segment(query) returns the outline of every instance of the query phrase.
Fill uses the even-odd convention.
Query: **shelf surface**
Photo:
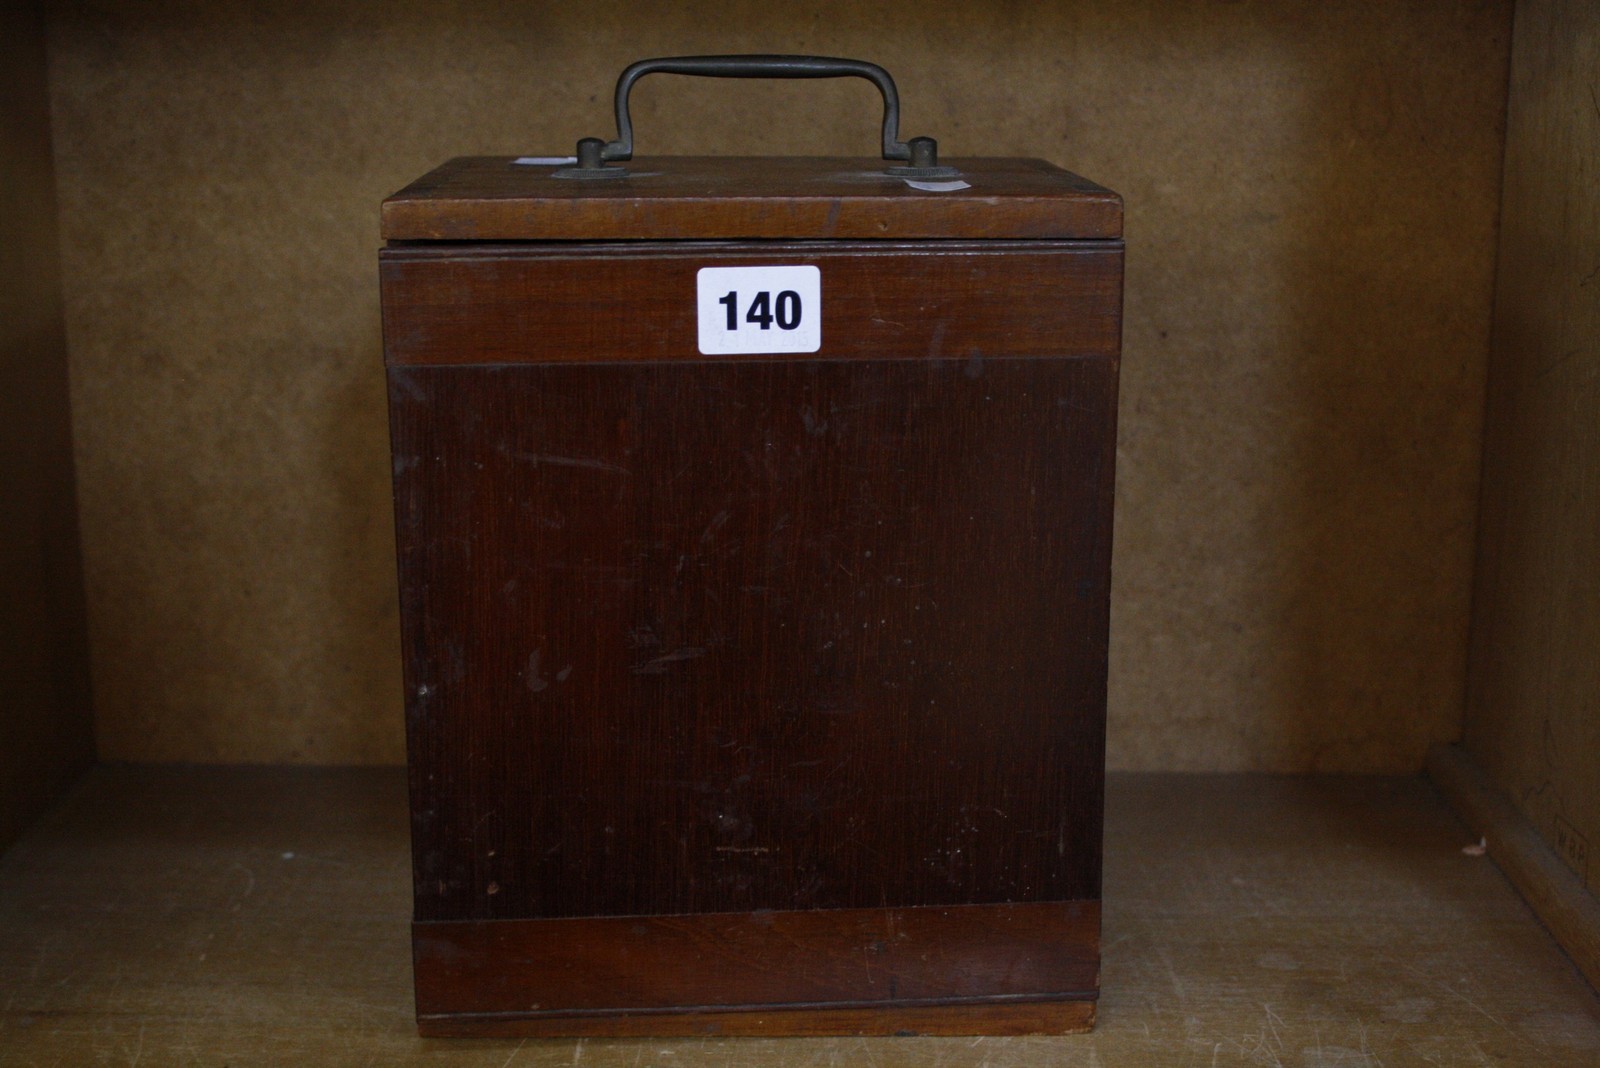
[[[1593,1065],[1600,1062],[1600,1001],[1487,858],[1463,855],[1466,833],[1424,780],[1113,775],[1108,788],[1103,986],[1098,1027],[1092,1035],[1052,1038],[425,1040],[415,1037],[408,946],[410,902],[404,781],[400,770],[101,768],[0,860],[0,1065],[160,1064],[515,1065],[1022,1065]]]

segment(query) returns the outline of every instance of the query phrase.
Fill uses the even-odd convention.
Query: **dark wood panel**
[[[1099,914],[1098,902],[929,908],[747,912],[736,914],[415,924],[414,932],[418,1011],[425,1016],[471,1013],[539,1017],[770,1008],[909,1008],[1013,999],[1092,998],[1097,987]]]
[[[967,189],[920,189],[885,173],[883,161],[854,158],[778,157],[652,157],[630,161],[628,178],[602,181],[553,179],[554,167],[515,165],[509,157],[455,158],[384,201],[382,235],[391,240],[804,239],[1010,238],[1029,239],[1113,239],[1122,234],[1122,204],[1120,196],[1041,160],[978,158],[945,160],[960,170]]]
[[[413,800],[417,919],[448,920],[943,905],[1098,898],[1116,364],[1112,359],[752,361],[390,369],[398,539]]]
[[[386,358],[390,364],[428,365],[573,361],[589,362],[697,359],[696,272],[703,267],[765,264],[816,265],[822,270],[822,348],[816,359],[918,359],[946,357],[1116,355],[1120,344],[1122,249],[1120,243],[966,243],[942,247],[802,242],[755,248],[726,245],[523,247],[398,247],[381,253]]]
[[[0,7],[0,100],[4,101],[3,137],[0,144],[0,364],[0,694],[0,853],[95,760],[95,731],[68,373],[69,361],[63,322],[55,174],[52,159],[44,19],[36,5],[16,4]]]

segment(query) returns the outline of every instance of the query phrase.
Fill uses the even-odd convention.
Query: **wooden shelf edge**
[[[1067,1035],[1089,1033],[1094,1027],[1097,1007],[1094,999],[913,1007],[853,1008],[786,1008],[764,1011],[657,1013],[599,1017],[574,1016],[539,1018],[504,1015],[425,1015],[418,1017],[418,1034],[431,1038],[470,1037],[590,1037],[635,1038],[710,1037],[938,1036],[943,1037]]]
[[[1458,745],[1435,744],[1428,755],[1426,772],[1445,798],[1472,831],[1486,840],[1489,854],[1591,985],[1600,992],[1600,901],[1590,894],[1573,872],[1564,865],[1531,823],[1492,781],[1466,750]]]

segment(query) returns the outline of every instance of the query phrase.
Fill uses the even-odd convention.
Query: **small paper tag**
[[[764,266],[760,267],[702,268],[697,273],[698,348],[702,355],[721,355],[817,352],[821,346],[822,319],[820,273],[817,266]]]

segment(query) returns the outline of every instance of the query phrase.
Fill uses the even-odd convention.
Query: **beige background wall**
[[[88,655],[73,483],[71,427],[68,404],[68,364],[59,284],[54,176],[51,164],[44,22],[23,5],[0,4],[0,850],[93,759],[93,730],[88,683]]]
[[[51,82],[101,755],[114,760],[377,762],[403,758],[375,261],[379,199],[452,154],[566,151],[577,136],[609,134],[609,87],[623,64],[648,54],[800,50],[872,58],[898,76],[908,131],[939,136],[945,154],[1042,154],[1127,195],[1129,262],[1112,657],[1111,764],[1134,768],[1399,771],[1417,769],[1427,742],[1459,732],[1509,29],[1508,2],[1136,3],[653,4],[598,1],[575,4],[59,4],[52,18]],[[866,153],[872,146],[875,102],[863,84],[739,85],[657,78],[635,94],[641,152]]]
[[[1470,750],[1592,890],[1600,891],[1600,166],[1600,101],[1600,9],[1582,0],[1523,0],[1518,5],[1506,154],[1503,220],[1494,321],[1466,742]]]

